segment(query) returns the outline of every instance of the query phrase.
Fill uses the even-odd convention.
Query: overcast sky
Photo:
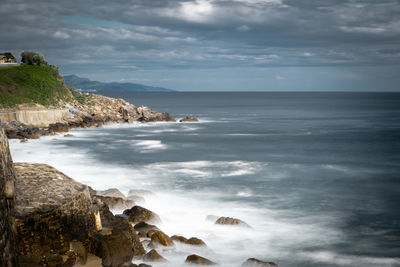
[[[400,91],[400,0],[172,0],[0,0],[0,51],[11,51],[18,56],[22,50],[42,52],[50,64],[59,66],[63,74],[74,74],[96,80],[132,82],[187,91],[287,91],[305,90],[309,91],[326,90],[365,91]]]

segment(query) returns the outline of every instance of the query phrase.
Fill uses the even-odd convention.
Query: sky
[[[23,50],[41,52],[50,64],[58,65],[63,75],[74,74],[94,80],[104,81],[131,82],[164,87],[184,91],[400,91],[400,0],[170,0],[0,0],[0,52],[10,51],[18,56]]]

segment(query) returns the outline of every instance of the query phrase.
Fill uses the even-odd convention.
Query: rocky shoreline
[[[126,196],[117,189],[111,189],[103,191],[97,191],[88,186],[75,181],[52,167],[45,164],[23,163],[13,163],[9,152],[7,139],[4,129],[0,129],[1,179],[2,190],[0,192],[2,208],[1,226],[2,233],[6,233],[8,244],[0,261],[0,266],[105,266],[115,267],[120,266],[139,266],[144,267],[154,263],[158,266],[163,263],[168,263],[168,257],[162,254],[165,249],[173,249],[178,243],[193,247],[194,252],[196,247],[206,247],[207,243],[196,237],[185,237],[178,234],[169,236],[162,231],[161,226],[162,218],[153,212],[138,205],[153,192],[133,188]],[[218,262],[195,254],[182,256],[182,264],[208,265],[218,265]],[[221,225],[231,225],[237,227],[251,227],[239,219],[227,217],[209,216],[207,219]],[[251,258],[237,264],[239,266],[278,266],[274,263]],[[124,210],[123,214],[114,215],[109,208],[120,210]],[[145,262],[138,265],[132,263],[132,260]]]
[[[164,121],[169,122],[176,122],[177,120],[167,113],[163,113],[156,111],[144,106],[137,107],[122,99],[118,99],[95,94],[87,94],[85,104],[82,104],[77,101],[72,101],[68,103],[63,103],[61,108],[55,111],[65,110],[59,118],[54,119],[54,123],[45,123],[52,120],[46,120],[46,112],[51,113],[47,116],[52,117],[55,109],[47,109],[39,105],[35,105],[29,108],[24,105],[24,113],[19,117],[23,117],[19,120],[11,120],[17,116],[13,115],[20,110],[18,106],[13,110],[0,110],[3,120],[0,119],[0,124],[5,130],[8,138],[13,139],[36,139],[43,135],[51,135],[61,132],[67,132],[72,128],[99,127],[107,124],[116,123],[128,123],[139,122],[143,123]],[[40,116],[36,115],[40,110]],[[29,120],[29,124],[23,122]],[[7,117],[9,121],[3,119]]]

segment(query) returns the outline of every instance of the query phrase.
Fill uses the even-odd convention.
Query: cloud
[[[400,66],[400,61],[398,45],[400,41],[400,3],[396,0],[369,1],[353,0],[186,0],[141,0],[129,2],[118,0],[111,2],[104,0],[61,0],[57,1],[41,0],[34,1],[22,0],[3,0],[0,12],[2,37],[0,44],[1,50],[11,50],[18,54],[23,50],[36,50],[45,54],[47,59],[63,68],[72,69],[75,62],[85,62],[85,68],[101,69],[104,58],[100,55],[107,55],[109,66],[127,66],[131,64],[135,66],[134,70],[145,69],[162,69],[179,68],[184,69],[225,68],[233,66],[240,68],[266,67],[367,66]],[[79,72],[83,66],[75,66]]]

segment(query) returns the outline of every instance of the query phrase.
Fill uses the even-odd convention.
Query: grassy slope
[[[63,85],[63,78],[59,75],[58,71],[49,66],[40,66],[20,65],[22,66],[6,67],[0,67],[0,107],[12,107],[17,104],[32,103],[37,103],[47,107],[52,106],[57,106],[60,100],[67,102],[72,100],[74,98],[79,101],[84,101],[83,96],[76,92],[73,88],[69,88]]]

